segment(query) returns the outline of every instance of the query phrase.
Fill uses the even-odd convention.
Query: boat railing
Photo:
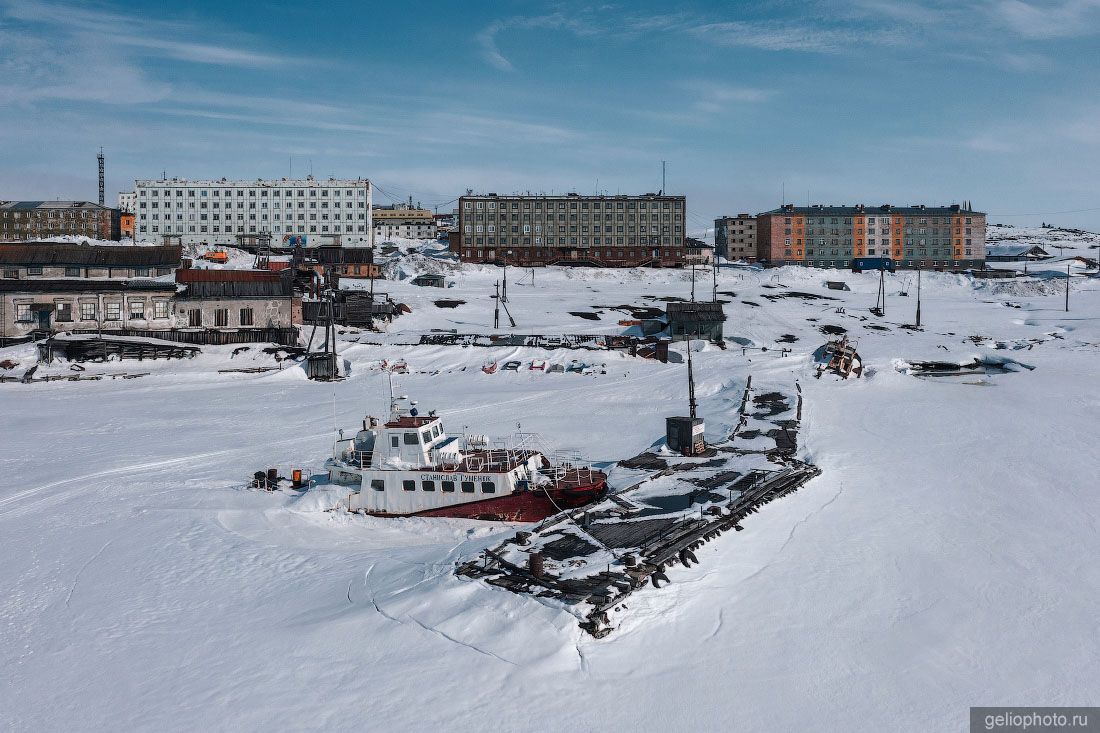
[[[366,468],[371,465],[373,457],[373,451],[364,451],[352,449],[347,449],[343,454],[344,462],[351,466],[361,468]]]

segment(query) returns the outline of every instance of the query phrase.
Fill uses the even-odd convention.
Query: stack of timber
[[[677,564],[688,566],[699,561],[693,551],[729,530],[741,531],[741,522],[765,504],[795,491],[821,471],[794,458],[801,412],[801,393],[797,385],[754,390],[750,382],[743,393],[734,431],[726,439],[709,445],[705,457],[687,458],[664,450],[647,452],[618,464],[630,485],[597,504],[554,516],[458,567],[458,574],[515,592],[545,598],[566,606],[578,618],[581,628],[600,638],[615,629],[617,615],[627,612],[627,597],[671,582],[670,569]]]

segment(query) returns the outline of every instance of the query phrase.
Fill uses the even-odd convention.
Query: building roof
[[[38,293],[68,292],[150,292],[176,293],[176,286],[173,282],[139,279],[119,280],[95,280],[76,278],[66,279],[0,279],[0,292],[17,293],[21,292]]]
[[[548,199],[595,200],[686,200],[686,195],[672,195],[660,193],[648,193],[632,195],[621,194],[617,195],[586,195],[573,192],[557,194],[531,193],[497,194],[492,192],[484,194],[467,194],[460,197],[460,199],[483,199],[490,198],[495,199],[522,200],[537,199],[544,200]]]
[[[667,303],[666,310],[669,321],[718,322],[724,322],[726,318],[721,303],[709,302],[674,302]]]
[[[206,269],[187,268],[176,270],[175,282],[186,284],[204,282],[280,282],[283,276],[281,271],[265,270]]]
[[[685,240],[684,245],[686,248],[699,249],[713,249],[713,245],[708,244],[705,241],[694,238],[688,237]]]
[[[110,210],[112,207],[102,206],[97,203],[86,201],[66,200],[68,201],[12,201],[0,203],[0,209],[21,211],[43,209],[89,209]]]
[[[291,297],[293,293],[292,284],[289,280],[280,280],[274,281],[246,281],[194,282],[187,285],[180,298],[276,298]]]
[[[321,246],[307,251],[319,264],[368,264],[373,263],[373,250],[368,247]]]
[[[258,179],[254,180],[202,179],[191,180],[184,178],[161,179],[157,180],[147,179],[135,181],[135,188],[154,186],[195,186],[216,187],[220,186],[229,187],[276,187],[281,186],[306,188],[311,187],[336,186],[345,186],[349,187],[370,185],[370,180],[365,178],[355,179],[318,179],[311,177],[303,179]]]
[[[925,216],[944,216],[961,213],[985,216],[984,213],[964,208],[957,204],[945,207],[940,207],[920,205],[908,206],[895,206],[888,204],[884,204],[876,206],[867,206],[860,204],[853,206],[826,206],[822,205],[804,206],[789,205],[764,212],[758,215],[838,216],[849,216],[865,214],[876,215]]]
[[[33,244],[15,243],[0,243],[0,265],[118,267],[179,267],[182,257],[181,246],[97,245],[89,245],[51,242],[38,242]]]
[[[1026,254],[1030,254],[1038,256],[1049,256],[1048,252],[1038,245],[1013,243],[1011,244],[987,244],[986,249],[987,256],[1021,256]]]

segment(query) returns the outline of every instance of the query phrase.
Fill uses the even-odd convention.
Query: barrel
[[[302,469],[294,469],[292,472],[292,482],[294,487],[297,488],[302,485]]]
[[[541,578],[544,573],[544,559],[542,553],[530,553],[528,564],[530,573],[537,578]]]
[[[278,482],[278,469],[274,468],[268,468],[266,476],[269,488],[275,488]]]

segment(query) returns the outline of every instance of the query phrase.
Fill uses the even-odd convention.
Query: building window
[[[81,303],[81,320],[96,320],[96,303]]]
[[[62,303],[56,303],[55,320],[59,322],[72,322],[73,319],[72,304],[67,302]]]
[[[215,309],[214,314],[215,327],[228,327],[228,308],[221,308],[219,309]]]
[[[27,271],[29,275],[43,275],[43,268],[40,266],[28,266]]]
[[[154,308],[154,318],[161,319],[168,318],[168,301],[158,300],[153,302]]]
[[[253,326],[253,308],[242,308],[240,311],[240,326]]]
[[[31,313],[31,308],[29,304],[16,304],[16,322],[31,322],[33,319]]]
[[[188,321],[189,327],[202,327],[202,310],[196,308],[188,310]]]
[[[105,312],[106,310],[105,320],[112,321],[117,321],[121,320],[121,303],[117,302],[109,302],[105,304]]]
[[[129,300],[129,316],[130,320],[139,319],[143,320],[145,318],[144,305],[144,300]]]

